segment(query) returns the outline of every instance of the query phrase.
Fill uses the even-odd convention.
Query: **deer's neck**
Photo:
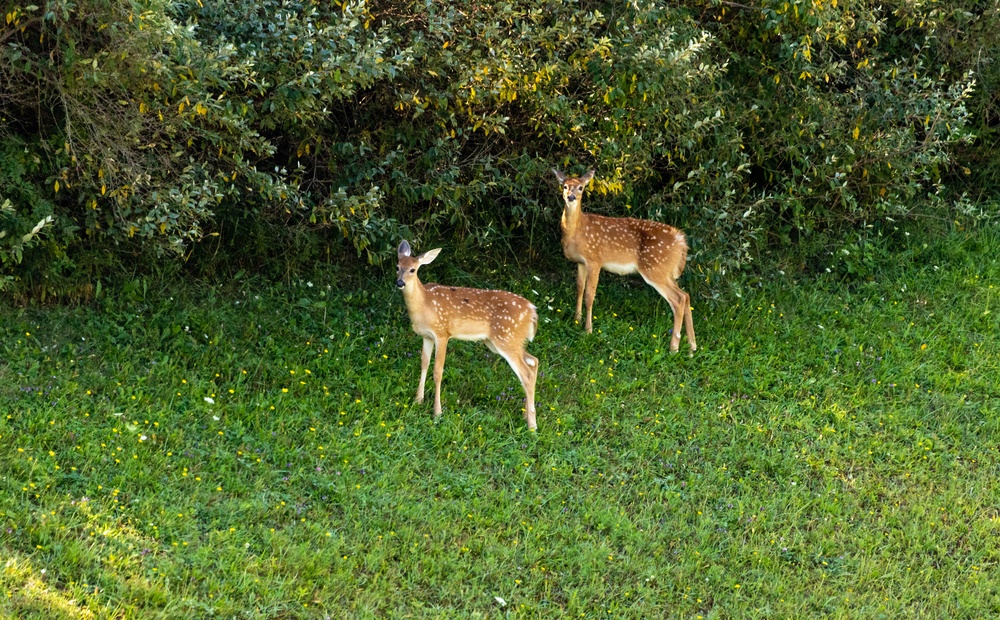
[[[582,220],[582,204],[581,200],[577,200],[574,204],[565,203],[564,209],[561,220],[561,225],[565,236],[571,236],[576,232]]]
[[[424,307],[426,292],[424,286],[416,276],[406,283],[402,290],[404,301],[411,319],[419,314]]]

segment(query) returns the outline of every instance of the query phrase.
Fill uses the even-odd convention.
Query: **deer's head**
[[[417,271],[421,265],[427,264],[433,261],[441,251],[441,248],[434,249],[416,257],[411,256],[411,247],[407,241],[403,239],[398,248],[397,279],[396,284],[398,288],[402,289],[411,281],[417,277]]]
[[[581,177],[568,177],[557,169],[552,169],[562,187],[562,192],[566,206],[578,206],[584,189],[589,182],[593,179],[595,172],[593,169],[589,171]]]

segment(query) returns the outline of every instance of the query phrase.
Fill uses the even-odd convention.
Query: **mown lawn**
[[[667,354],[671,316],[667,304],[637,278],[602,277],[593,336],[572,322],[573,268],[533,277],[529,269],[492,281],[473,282],[442,258],[422,271],[423,280],[509,288],[536,301],[542,322],[531,352],[540,358],[538,433],[528,433],[521,418],[522,391],[505,362],[478,343],[452,343],[444,373],[444,419],[433,424],[430,400],[413,406],[421,341],[410,329],[391,269],[359,279],[367,293],[327,279],[263,288],[260,281],[156,286],[137,281],[83,308],[0,309],[0,580],[0,618],[595,618],[982,618],[1000,615],[999,361],[1000,230],[959,233],[926,249],[917,244],[871,283],[794,279],[778,274],[721,283],[692,267],[680,284],[693,295],[700,351],[692,358]]]

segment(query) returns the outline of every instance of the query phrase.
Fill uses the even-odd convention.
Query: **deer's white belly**
[[[621,275],[626,275],[634,273],[637,271],[637,265],[634,263],[604,263],[602,266],[603,269],[610,272]]]
[[[479,341],[486,340],[489,334],[485,331],[481,332],[475,331],[477,332],[468,332],[456,333],[452,335],[452,338],[459,340],[470,341]]]

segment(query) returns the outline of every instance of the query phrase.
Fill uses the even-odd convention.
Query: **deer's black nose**
[[[404,287],[404,283],[402,279],[397,279],[396,285],[398,288],[402,288]]]

